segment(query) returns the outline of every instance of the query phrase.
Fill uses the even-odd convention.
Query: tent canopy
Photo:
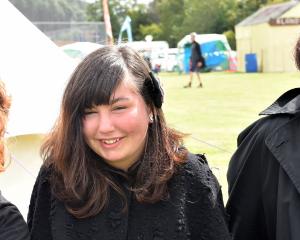
[[[0,44],[0,79],[5,82],[7,89],[12,98],[12,103],[8,125],[8,132],[10,136],[39,133],[45,133],[49,131],[53,125],[58,115],[62,94],[66,82],[74,69],[76,62],[69,57],[26,18],[7,0],[0,0],[0,29],[1,33]]]
[[[202,55],[205,59],[206,63],[206,67],[210,70],[228,70],[230,67],[229,61],[231,54],[231,49],[229,44],[225,35],[219,34],[196,34],[196,40],[201,46]],[[191,52],[190,48],[191,44],[191,39],[190,35],[186,35],[185,37],[178,42],[178,48],[184,49],[184,54],[183,63],[185,72],[189,72],[189,60]]]
[[[67,55],[79,61],[83,60],[87,55],[96,50],[104,46],[100,44],[91,42],[75,42],[73,43],[67,44],[60,47]]]
[[[12,157],[11,162],[6,171],[0,174],[0,189],[8,200],[13,202],[20,210],[25,218],[28,210],[30,197],[33,185],[40,166],[42,162],[39,155],[39,149],[43,136],[37,133],[44,134],[50,130],[58,116],[61,98],[66,83],[76,64],[76,62],[69,57],[28,20],[7,0],[0,0],[0,7],[0,78],[5,82],[6,87],[12,98],[12,104],[9,116],[8,127],[8,140],[6,144]]]

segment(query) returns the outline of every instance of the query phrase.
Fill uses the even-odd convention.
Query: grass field
[[[205,73],[201,75],[204,84],[204,88],[197,88],[197,80],[195,76],[192,88],[186,89],[182,87],[188,82],[188,75],[173,73],[162,73],[159,75],[166,93],[165,102],[163,109],[166,115],[167,121],[170,126],[190,135],[186,140],[185,144],[190,151],[196,153],[205,153],[210,165],[222,186],[225,202],[227,199],[227,189],[226,174],[228,163],[236,148],[236,139],[238,135],[242,130],[259,117],[257,114],[268,106],[281,94],[287,90],[293,88],[300,86],[300,73],[223,73],[220,72],[216,73]]]

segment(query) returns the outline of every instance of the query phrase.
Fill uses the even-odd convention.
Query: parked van
[[[165,41],[148,41],[150,42],[142,41],[132,41],[134,42],[129,42],[124,44],[127,45],[140,52],[144,55],[145,58],[150,59],[152,70],[156,71],[167,71],[168,57],[169,46],[167,42]]]
[[[169,48],[168,51],[167,62],[166,71],[173,72],[179,72],[179,73],[183,71],[183,52],[179,52],[179,49],[177,48]]]

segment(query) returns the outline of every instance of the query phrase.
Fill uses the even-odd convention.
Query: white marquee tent
[[[43,134],[47,133],[53,125],[58,115],[62,94],[64,87],[74,68],[76,63],[70,58],[28,20],[7,0],[0,0],[0,77],[5,83],[8,91],[12,98],[12,105],[8,125],[8,145],[9,151],[13,157],[10,164],[5,172],[0,174],[0,189],[6,198],[16,204],[24,216],[27,213],[30,195],[33,184],[41,163],[39,155],[39,148]]]

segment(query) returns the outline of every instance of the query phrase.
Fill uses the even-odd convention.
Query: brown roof
[[[278,4],[274,4],[269,6],[266,6],[258,10],[254,13],[236,25],[239,26],[243,26],[254,25],[267,22],[272,19],[275,19],[281,16],[296,5],[300,3],[299,2],[295,0],[294,0],[287,2]]]

